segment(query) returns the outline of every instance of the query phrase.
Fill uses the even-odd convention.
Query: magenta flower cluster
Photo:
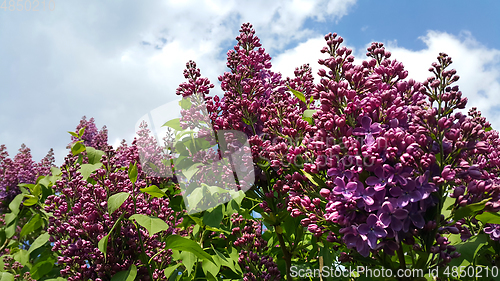
[[[312,91],[314,98],[320,101],[320,105],[313,117],[317,118],[313,131],[302,141],[314,155],[315,162],[304,164],[304,171],[326,179],[319,192],[326,205],[314,201],[302,187],[291,191],[289,210],[293,216],[307,215],[302,224],[318,236],[329,231],[330,223],[342,227],[338,233],[349,248],[354,248],[365,257],[372,251],[384,250],[389,255],[401,247],[400,241],[413,244],[426,225],[425,214],[438,206],[443,195],[448,194],[457,198],[457,205],[463,206],[491,198],[487,205],[492,209],[498,209],[498,154],[492,149],[498,145],[498,132],[485,130],[490,126],[474,109],[466,116],[460,113],[452,114],[454,110],[465,108],[466,98],[462,98],[457,86],[449,86],[458,80],[455,70],[446,70],[452,60],[445,54],[441,54],[431,70],[436,75],[423,83],[405,79],[407,74],[400,62],[389,59],[390,55],[381,44],[373,43],[367,54],[371,59],[354,66],[350,50],[340,46],[343,40],[335,34],[325,36],[328,45],[321,51],[329,54],[330,58],[319,61],[327,68],[318,72],[322,79]],[[448,262],[459,254],[442,252],[441,261]],[[438,233],[447,232],[451,230],[431,224]]]
[[[50,168],[54,166],[54,156],[52,148],[49,152],[40,162],[36,163],[32,158],[30,149],[23,144],[19,150],[18,154],[15,155],[13,159],[8,157],[5,144],[0,146],[0,210],[6,207],[16,195],[20,193],[18,184],[25,183],[33,184],[39,176],[50,174]]]
[[[79,130],[84,129],[84,133],[80,139],[82,140],[84,145],[87,146],[93,147],[97,149],[104,150],[108,147],[108,131],[105,125],[101,130],[97,129],[94,118],[90,118],[89,120],[86,120],[86,116],[83,116],[80,122],[76,128],[76,132],[79,132]],[[75,136],[71,136],[72,143],[73,143],[79,140]]]
[[[282,78],[281,74],[271,71],[271,58],[262,46],[251,24],[241,26],[236,46],[226,54],[228,71],[218,77],[224,96],[208,96],[213,84],[202,76],[194,61],[189,61],[184,72],[187,81],[178,87],[176,94],[183,97],[180,126],[197,132],[185,139],[169,131],[163,148],[152,136],[145,123],[140,125],[137,138],[130,146],[124,142],[116,150],[107,144],[107,129],[98,130],[93,119],[82,118],[77,130],[84,130],[82,135],[73,134],[71,146],[78,142],[101,151],[103,155],[98,163],[90,159],[93,149],[68,155],[61,167],[62,175],[53,187],[55,193],[46,199],[44,211],[50,216],[47,230],[61,275],[69,280],[109,280],[117,273],[137,266],[137,280],[166,280],[163,269],[175,267],[174,275],[180,272],[199,278],[205,275],[207,254],[221,259],[235,247],[240,255],[233,262],[243,280],[280,280],[285,274],[289,280],[292,262],[321,263],[319,257],[340,249],[339,262],[368,262],[393,268],[405,268],[410,262],[404,256],[410,254],[412,267],[427,268],[446,265],[461,254],[451,240],[460,237],[463,242],[481,233],[488,234],[492,241],[500,241],[500,226],[492,213],[500,212],[500,137],[475,107],[463,114],[467,101],[456,84],[459,78],[448,55],[441,53],[429,69],[433,76],[420,83],[410,78],[402,63],[393,59],[382,43],[373,43],[367,50],[367,60],[358,62],[336,33],[326,34],[318,81],[314,81],[311,67],[306,64],[295,69],[294,77]],[[19,193],[18,183],[35,183],[38,176],[49,174],[54,161],[52,152],[38,164],[32,160],[29,149],[23,145],[13,160],[8,157],[5,146],[0,146],[0,209]],[[254,182],[242,203],[233,201],[222,208],[222,215],[215,208],[199,215],[186,215],[178,196],[187,196],[201,184],[237,191]],[[184,245],[196,253],[198,262],[174,260],[177,252],[166,250],[166,238],[173,234],[196,237],[193,233],[196,227],[201,241]],[[153,235],[128,219],[135,214],[157,217],[169,228]],[[112,212],[108,211],[108,199],[121,191],[130,195],[118,209]],[[157,198],[139,190],[153,185],[175,192]],[[229,195],[205,193],[199,201],[227,202]],[[252,159],[241,159],[237,153],[248,138]],[[243,174],[236,173],[234,159],[254,165]],[[231,208],[240,208],[249,214],[260,213],[261,217],[249,219],[237,213],[227,216]],[[5,262],[9,270],[19,271],[19,264],[10,259]],[[137,181],[132,181],[129,172],[137,164]],[[206,250],[210,240],[224,249]],[[99,242],[105,237],[109,237],[105,252]],[[218,265],[220,277],[231,270]],[[209,225],[210,220],[222,222],[219,229]],[[229,165],[220,166],[221,159],[228,159]],[[264,239],[268,234],[272,243]]]
[[[271,256],[262,253],[268,250],[267,241],[262,238],[262,223],[258,221],[245,219],[243,216],[237,214],[233,214],[231,218],[232,232],[231,234],[237,237],[234,243],[234,247],[241,249],[240,252],[238,262],[245,272],[243,280],[248,281],[267,280],[280,280],[281,275],[276,264]]]
[[[139,256],[143,250],[155,266],[152,276],[154,280],[164,280],[163,270],[171,261],[171,250],[164,251],[165,245],[162,238],[176,232],[175,225],[180,222],[177,214],[169,206],[169,198],[152,198],[138,189],[151,185],[151,179],[144,174],[138,164],[139,180],[133,185],[128,176],[129,163],[139,163],[139,155],[147,152],[138,150],[136,142],[151,142],[152,137],[148,135],[147,128],[143,128],[138,139],[130,146],[123,144],[116,151],[109,146],[101,159],[102,166],[89,176],[88,180],[83,178],[81,171],[82,164],[78,163],[78,156],[69,155],[62,166],[62,179],[57,181],[54,187],[56,194],[47,197],[45,211],[53,214],[47,231],[51,236],[50,240],[53,244],[53,251],[59,253],[57,264],[62,267],[61,275],[69,280],[108,280],[117,272],[127,270],[133,263],[138,267],[139,280],[150,280],[146,267],[142,266]],[[146,230],[141,228],[142,243],[140,242],[137,228],[127,219],[134,214],[153,215],[163,220],[170,226],[169,230],[149,236]],[[107,203],[109,197],[119,192],[126,192],[132,195],[112,214],[108,212]],[[111,232],[108,242],[106,255],[98,249],[98,243],[112,228],[120,217],[123,217],[118,228]],[[87,139],[90,144],[100,144],[93,139]],[[159,181],[168,181],[168,179],[155,179]],[[85,125],[94,124],[92,120]],[[136,198],[135,203],[132,197],[133,193]],[[144,146],[140,149],[148,149]]]
[[[231,70],[219,78],[224,94],[222,98],[215,96],[206,98],[214,128],[243,130],[249,137],[256,169],[257,184],[266,185],[273,181],[261,206],[265,213],[284,207],[280,200],[285,197],[286,208],[293,217],[302,217],[302,225],[319,238],[327,234],[333,239],[338,236],[349,247],[365,256],[382,250],[391,256],[402,249],[402,243],[413,244],[427,251],[432,247],[442,248],[438,235],[457,232],[465,239],[471,234],[469,228],[458,221],[445,221],[438,216],[428,219],[433,210],[441,210],[444,198],[448,195],[456,199],[455,209],[487,199],[486,210],[493,211],[499,208],[499,155],[494,148],[498,146],[498,133],[490,128],[490,124],[473,108],[467,115],[455,111],[465,108],[467,101],[454,83],[459,79],[454,69],[448,70],[452,59],[442,52],[429,70],[434,76],[421,83],[411,79],[407,80],[408,73],[401,62],[390,59],[391,55],[381,43],[373,43],[367,50],[368,60],[355,64],[352,50],[342,46],[343,38],[334,33],[325,36],[326,46],[320,51],[329,57],[318,61],[324,67],[317,72],[322,79],[314,85],[310,67],[306,65],[296,69],[295,78],[281,79],[280,74],[271,72],[270,58],[261,45],[251,25],[243,24],[234,50],[229,51],[227,66]],[[267,162],[272,168],[280,180],[270,180],[260,169]],[[449,262],[449,257],[457,257],[450,247],[440,254],[439,262]],[[426,242],[418,236],[427,231],[436,236]],[[492,225],[486,229],[495,238],[499,234]],[[339,232],[332,232],[335,225],[340,227]]]

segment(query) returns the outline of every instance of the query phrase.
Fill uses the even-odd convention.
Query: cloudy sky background
[[[469,98],[469,107],[477,106],[492,124],[494,128],[500,129],[500,32],[500,1],[380,1],[357,0],[232,1],[228,0],[196,1],[100,1],[52,0],[52,12],[47,5],[44,11],[11,11],[0,9],[0,144],[6,144],[10,155],[14,156],[23,142],[31,149],[35,161],[39,161],[50,148],[54,148],[58,165],[63,161],[70,138],[67,132],[74,130],[82,116],[94,117],[99,128],[106,124],[109,131],[109,142],[116,145],[124,138],[130,143],[133,138],[137,119],[155,108],[176,99],[175,90],[184,80],[182,73],[188,60],[195,60],[203,75],[209,78],[216,86],[213,93],[221,93],[217,79],[225,70],[225,53],[234,46],[240,25],[245,22],[252,23],[263,45],[273,58],[273,70],[281,72],[285,76],[292,76],[294,68],[309,62],[316,73],[318,69],[317,60],[323,56],[318,52],[324,44],[323,36],[329,32],[338,32],[348,47],[353,48],[358,62],[363,60],[366,47],[373,41],[383,42],[396,59],[403,62],[411,78],[422,81],[430,74],[427,70],[440,51],[453,57],[453,66],[461,77],[458,83],[465,96]]]

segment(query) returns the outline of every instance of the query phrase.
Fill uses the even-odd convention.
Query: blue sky
[[[273,56],[273,69],[289,77],[296,67],[308,62],[317,71],[317,59],[322,57],[319,51],[324,44],[323,35],[329,32],[336,32],[345,39],[344,44],[353,49],[358,61],[363,60],[366,47],[373,41],[384,42],[394,58],[403,62],[412,78],[422,81],[428,76],[427,70],[440,51],[452,56],[456,70],[461,77],[458,83],[470,102],[468,106],[477,106],[495,127],[500,129],[500,30],[500,1],[418,1],[318,0],[270,1],[262,0],[245,1],[227,0],[195,1],[97,1],[55,0],[55,9],[51,11],[0,11],[0,144],[6,144],[10,155],[14,155],[23,142],[31,148],[35,161],[41,159],[51,147],[55,149],[56,161],[60,164],[67,153],[65,146],[71,140],[67,131],[74,130],[82,116],[94,117],[99,128],[105,124],[109,130],[109,142],[116,145],[124,138],[130,143],[134,136],[136,122],[146,113],[175,99],[175,89],[183,80],[182,73],[187,60],[194,59],[204,74],[216,85],[218,76],[225,71],[225,54],[235,43],[239,27],[244,22],[252,22],[266,50]],[[216,86],[214,93],[222,93]]]

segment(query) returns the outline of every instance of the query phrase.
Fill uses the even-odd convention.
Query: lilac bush
[[[498,154],[494,149],[498,144],[498,135],[474,108],[466,115],[456,111],[465,108],[467,101],[454,83],[459,79],[455,70],[448,70],[452,59],[442,52],[429,70],[434,76],[421,83],[412,79],[406,80],[408,73],[400,62],[388,59],[392,56],[381,43],[373,43],[368,49],[368,60],[355,65],[351,50],[342,46],[343,38],[331,33],[325,36],[326,46],[321,51],[330,57],[318,61],[325,68],[318,71],[321,80],[314,86],[308,65],[297,68],[293,79],[282,80],[280,75],[270,71],[271,63],[250,24],[243,24],[236,48],[228,52],[228,71],[220,79],[224,97],[208,97],[207,102],[215,129],[241,129],[250,137],[257,173],[261,175],[259,186],[263,189],[261,208],[266,214],[279,213],[284,201],[291,216],[302,218],[300,223],[318,238],[328,235],[332,241],[341,239],[348,249],[356,249],[359,254],[383,260],[379,254],[398,255],[399,267],[406,267],[405,255],[411,255],[416,259],[410,266],[426,268],[447,263],[460,255],[439,238],[445,234],[466,233],[471,230],[460,221],[464,216],[460,212],[471,206],[484,206],[473,211],[498,211]],[[443,219],[442,213],[447,195],[456,199],[450,207],[452,216]],[[486,233],[496,233],[493,226],[487,226]],[[287,261],[287,243],[281,243]],[[271,225],[279,227],[281,222],[267,220]],[[264,163],[272,167],[261,172]],[[412,252],[413,247],[421,252]],[[273,181],[270,176],[280,178]]]
[[[54,189],[57,194],[47,197],[45,211],[52,214],[47,231],[51,235],[50,240],[53,244],[52,251],[59,253],[57,263],[63,268],[60,275],[70,280],[108,280],[118,272],[128,270],[133,263],[137,266],[140,280],[164,280],[163,269],[171,263],[171,250],[165,250],[164,238],[171,234],[180,233],[174,228],[180,221],[179,214],[169,208],[169,198],[156,198],[140,191],[154,183],[159,185],[167,183],[170,179],[166,178],[153,179],[142,172],[142,166],[138,165],[138,181],[132,182],[128,175],[129,166],[139,162],[139,154],[155,152],[153,146],[141,146],[151,151],[139,151],[137,143],[153,143],[146,126],[139,133],[139,139],[134,140],[131,146],[124,144],[115,150],[108,145],[94,173],[84,175],[84,163],[79,161],[79,156],[70,154],[65,159],[65,163],[61,166],[62,178],[55,183]],[[150,235],[146,229],[137,229],[131,221],[127,221],[133,214],[153,215],[162,220],[168,225],[168,229],[159,233]],[[108,199],[113,195],[122,192],[135,195],[125,200],[120,208],[111,213],[108,207]],[[95,145],[102,148],[105,142],[100,142],[105,137],[99,134],[88,135],[84,133],[82,138],[89,136],[85,141],[89,145]],[[111,235],[107,243],[106,252],[102,252],[98,244],[110,231]],[[145,260],[140,256],[144,253],[150,263],[144,264]],[[87,128],[92,128],[93,120],[86,123]],[[111,231],[116,225],[120,227],[112,232]]]
[[[53,168],[52,153],[37,164],[32,161],[29,151],[24,145],[14,159],[9,159],[4,146],[0,147],[0,201],[6,213],[0,219],[0,251],[7,274],[28,280],[60,277],[66,280],[218,280],[222,279],[265,280],[296,280],[291,268],[317,269],[325,275],[324,264],[340,270],[357,265],[389,269],[422,269],[428,279],[432,270],[440,270],[440,280],[459,280],[460,274],[443,277],[447,267],[472,265],[487,269],[500,265],[500,170],[499,135],[475,107],[465,112],[467,101],[456,84],[459,78],[448,55],[441,52],[429,70],[433,76],[421,82],[408,78],[408,73],[381,43],[372,43],[367,50],[367,60],[358,62],[336,33],[326,34],[318,71],[319,81],[314,80],[312,67],[307,64],[297,67],[293,77],[284,78],[272,69],[271,58],[264,48],[250,23],[241,26],[236,46],[226,54],[228,71],[219,77],[223,96],[210,96],[210,89],[215,87],[201,72],[193,61],[189,61],[184,72],[185,81],[175,92],[181,97],[181,118],[164,123],[170,128],[161,140],[154,139],[145,122],[140,125],[137,138],[129,145],[125,142],[116,149],[107,144],[107,129],[98,130],[93,119],[83,118],[72,136],[69,154],[60,168]],[[237,166],[237,160],[250,165]]]
[[[20,193],[18,184],[25,183],[34,183],[39,176],[43,176],[49,174],[50,168],[54,166],[54,154],[52,148],[49,152],[39,163],[35,163],[32,158],[30,149],[23,144],[13,159],[8,157],[5,144],[0,146],[0,210],[6,207],[16,195]]]

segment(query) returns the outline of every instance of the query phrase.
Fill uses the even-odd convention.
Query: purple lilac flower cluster
[[[210,119],[218,116],[213,112],[214,108],[213,101],[220,102],[216,95],[213,100],[207,96],[209,89],[214,87],[207,78],[201,77],[200,70],[192,60],[185,65],[184,75],[188,82],[183,83],[178,87],[176,94],[182,96],[183,102],[187,102],[189,106],[181,110],[180,126],[184,129],[196,130],[193,136],[197,143],[194,147],[190,145],[190,139],[184,149],[176,145],[173,152],[182,158],[187,157],[191,165],[197,166],[196,176],[189,180],[185,179],[179,180],[184,189],[189,192],[198,187],[200,182],[210,186],[217,186],[227,191],[247,190],[253,182],[254,173],[245,171],[253,166],[249,147],[245,145],[247,141],[246,135],[238,131],[219,128],[214,132],[216,120]],[[217,201],[222,204],[230,199],[229,194],[219,194],[217,198],[203,199],[200,205],[208,204],[212,207],[208,201]],[[174,147],[174,139],[172,135],[169,140],[170,147]],[[183,170],[190,168],[182,166]],[[181,170],[177,165],[173,167]],[[246,172],[236,172],[242,170]],[[179,172],[175,173],[179,176]]]
[[[243,280],[247,281],[266,280],[280,280],[280,272],[272,257],[262,253],[268,250],[267,243],[262,237],[262,223],[254,220],[248,220],[237,214],[233,214],[231,218],[232,230],[232,235],[238,237],[234,243],[234,247],[241,249],[238,261],[240,265],[245,272]]]
[[[3,258],[4,266],[4,270],[11,273],[14,273],[14,280],[17,281],[36,281],[36,280],[32,278],[30,272],[25,272],[25,273],[21,275],[21,271],[24,267],[23,265],[10,256],[4,256]]]
[[[211,115],[213,126],[215,130],[237,130],[245,132],[248,137],[262,133],[267,111],[265,107],[271,102],[270,97],[276,92],[285,92],[286,88],[282,82],[280,74],[270,71],[271,65],[271,58],[261,46],[260,39],[256,36],[251,24],[242,24],[240,31],[240,35],[235,38],[238,42],[233,50],[228,51],[227,66],[232,72],[225,72],[219,79],[224,95],[221,99],[218,96],[206,98],[208,111]]]
[[[499,203],[499,156],[494,148],[498,146],[498,132],[488,130],[489,124],[473,108],[467,117],[460,113],[452,114],[454,109],[464,109],[467,99],[462,98],[457,86],[449,86],[458,80],[455,70],[446,70],[452,60],[445,54],[441,54],[431,70],[436,76],[422,83],[411,80],[405,81],[407,74],[401,63],[389,59],[391,54],[383,48],[383,44],[373,43],[367,54],[371,59],[354,66],[351,50],[340,46],[343,40],[335,34],[325,36],[328,45],[321,51],[329,54],[330,58],[318,61],[328,69],[317,72],[323,78],[311,92],[315,100],[319,100],[321,104],[313,116],[315,120],[314,133],[307,136],[302,143],[314,154],[315,162],[304,164],[304,172],[324,177],[326,181],[319,192],[326,205],[320,204],[317,198],[310,198],[311,193],[301,187],[291,191],[289,210],[293,216],[306,215],[301,223],[318,236],[328,231],[329,225],[334,224],[341,226],[339,234],[349,248],[354,248],[364,256],[381,249],[391,255],[401,247],[400,241],[412,243],[421,232],[431,230],[436,232],[436,241],[433,247],[444,247],[438,232],[459,232],[458,227],[444,228],[435,219],[430,229],[424,229],[426,222],[423,217],[431,208],[436,208],[445,194],[457,198],[456,208],[491,198],[486,209],[498,211]],[[441,260],[447,262],[458,254],[449,253],[453,248],[445,248],[448,252],[441,252]],[[468,228],[460,224],[463,233],[467,236]],[[449,225],[455,222],[451,221],[442,225]]]
[[[137,265],[139,280],[150,280],[147,267],[143,266],[139,256],[144,250],[153,267],[152,276],[154,280],[164,280],[163,270],[171,261],[171,250],[162,251],[165,247],[164,237],[176,232],[175,227],[180,221],[178,215],[169,206],[169,198],[153,198],[138,190],[151,185],[152,180],[143,173],[142,167],[138,164],[138,181],[133,185],[128,175],[129,164],[139,162],[139,154],[148,152],[139,149],[148,149],[147,145],[138,148],[137,143],[149,143],[154,139],[147,134],[147,129],[143,128],[139,139],[134,141],[130,147],[124,144],[116,150],[108,145],[101,159],[102,166],[90,175],[88,179],[84,179],[80,169],[82,165],[78,162],[78,156],[68,155],[62,167],[62,179],[56,182],[54,189],[57,194],[47,197],[45,211],[51,213],[48,230],[53,246],[52,250],[59,253],[57,264],[62,267],[61,275],[71,280],[108,280],[116,273],[127,269],[133,264]],[[163,220],[171,227],[167,230],[150,236],[146,230],[141,228],[142,244],[140,240],[138,230],[134,224],[127,220],[133,214],[153,215]],[[110,196],[119,192],[126,192],[131,195],[115,213],[108,213],[107,201]],[[111,233],[108,242],[106,255],[98,249],[98,243],[112,228],[121,217],[123,218],[116,229]],[[166,182],[169,179],[159,178],[156,183],[162,180]],[[91,138],[88,143],[96,143]]]
[[[442,52],[429,70],[434,76],[421,83],[412,79],[406,80],[408,73],[401,62],[390,59],[391,53],[380,43],[373,43],[367,50],[368,60],[355,65],[352,50],[342,46],[343,38],[334,33],[325,36],[326,45],[321,51],[330,57],[318,61],[324,68],[318,71],[321,80],[315,85],[308,64],[296,69],[294,78],[282,80],[280,74],[271,72],[271,62],[250,24],[243,24],[234,50],[229,51],[227,66],[231,71],[218,78],[225,93],[223,97],[206,97],[207,107],[215,130],[226,129],[243,130],[250,139],[258,185],[263,186],[265,199],[260,205],[264,212],[271,212],[284,207],[283,201],[292,216],[302,218],[302,225],[319,238],[328,233],[329,240],[340,240],[364,256],[382,251],[390,255],[401,254],[402,242],[431,253],[431,249],[440,249],[437,262],[445,263],[459,255],[440,238],[446,233],[459,233],[464,241],[474,234],[463,219],[455,221],[432,214],[442,211],[444,199],[448,196],[456,199],[451,211],[486,200],[485,211],[499,211],[499,177],[500,157],[495,148],[499,145],[498,132],[494,131],[477,110],[473,109],[466,115],[456,111],[465,108],[467,101],[454,83],[460,79],[454,70],[449,68],[452,59]],[[500,227],[488,224],[485,230],[494,240],[500,237]],[[272,166],[276,180],[269,178],[269,170],[264,174],[265,164]],[[210,85],[207,79],[197,84],[190,80],[192,89],[198,85]],[[418,238],[425,234],[432,238]],[[209,87],[204,87],[205,96]],[[303,174],[296,169],[303,168]]]
[[[0,145],[0,210],[6,207],[16,195],[20,193],[18,184],[23,183],[34,183],[39,176],[50,174],[50,168],[54,166],[53,150],[51,149],[47,155],[39,163],[35,163],[32,159],[31,150],[22,143],[19,153],[15,155],[13,159],[9,158],[5,145]]]
[[[89,120],[86,120],[86,116],[83,116],[79,124],[76,128],[76,132],[83,128],[84,129],[84,133],[81,138],[83,141],[83,145],[93,147],[97,149],[104,150],[108,147],[108,131],[105,125],[101,130],[97,129],[94,118],[90,118]],[[80,140],[73,136],[72,135],[71,139],[73,143]]]

